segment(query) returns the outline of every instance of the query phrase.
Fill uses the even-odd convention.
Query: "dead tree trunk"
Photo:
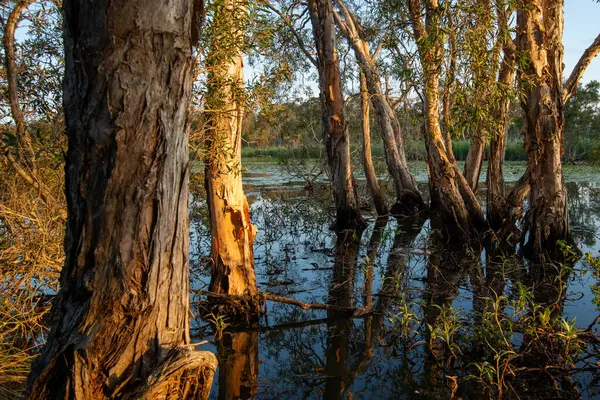
[[[413,215],[426,208],[414,177],[410,172],[406,158],[399,123],[393,109],[388,102],[381,86],[381,78],[375,60],[376,56],[371,55],[368,43],[360,37],[357,19],[346,7],[342,1],[338,0],[336,2],[341,10],[343,18],[335,12],[336,23],[352,48],[354,52],[362,74],[364,74],[365,81],[382,135],[385,151],[387,167],[394,182],[396,193],[396,203],[392,208],[392,214]]]
[[[228,51],[223,51],[224,43],[213,43],[206,62],[209,73],[207,84],[205,133],[207,146],[205,160],[205,178],[208,207],[210,212],[212,273],[209,291],[216,293],[254,296],[258,293],[254,269],[253,245],[256,229],[250,222],[249,206],[242,186],[241,153],[242,126],[244,109],[243,88],[243,69],[241,48],[244,40],[239,21],[247,17],[247,10],[232,0],[227,0],[217,11],[212,22],[214,31],[222,31],[228,29],[230,33],[227,46]],[[258,303],[251,312],[257,316],[261,307]]]
[[[340,230],[359,227],[364,228],[366,224],[359,211],[350,157],[349,139],[347,122],[345,118],[338,54],[336,47],[334,18],[331,0],[309,0],[308,7],[311,19],[314,40],[317,51],[317,61],[319,75],[323,133],[329,167],[331,171],[331,177],[336,210],[336,221],[333,228]]]
[[[98,1],[81,6],[78,1],[66,0],[63,4],[65,20],[65,56],[64,107],[69,146],[66,158],[66,192],[68,211],[65,244],[66,259],[60,278],[60,290],[53,304],[48,341],[33,365],[28,381],[31,399],[93,399],[173,397],[209,386],[217,363],[213,354],[189,351],[189,294],[188,150],[187,117],[192,82],[191,31],[193,1]],[[189,387],[192,374],[199,380]]]
[[[525,223],[525,229],[530,233],[526,246],[532,257],[542,261],[557,248],[557,242],[569,240],[569,221],[567,205],[567,193],[565,188],[561,158],[563,150],[564,108],[562,76],[563,70],[563,2],[559,0],[529,0],[519,4],[517,11],[517,51],[525,57],[518,70],[518,80],[521,92],[521,104],[523,112],[523,125],[522,129],[528,161],[529,182],[531,186],[530,199],[530,207]]]
[[[421,0],[410,0],[409,5],[411,22],[424,74],[424,88],[425,102],[424,111],[426,122],[426,144],[428,155],[428,168],[430,179],[431,200],[440,219],[445,223],[441,224],[449,234],[457,233],[453,238],[469,240],[486,228],[486,222],[480,206],[473,192],[460,172],[454,158],[449,156],[441,130],[440,119],[440,76],[443,54],[443,38],[441,22],[442,11],[437,0],[426,0],[424,8],[425,14],[425,24],[422,18]]]
[[[363,153],[363,161],[364,171],[374,204],[377,211],[378,215],[386,215],[388,212],[385,202],[381,193],[381,189],[379,185],[373,164],[371,148],[370,121],[369,116],[370,118],[369,94],[366,86],[366,80],[363,73],[361,71],[360,78],[361,99],[362,125]]]

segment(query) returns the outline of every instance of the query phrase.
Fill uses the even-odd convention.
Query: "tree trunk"
[[[22,14],[34,0],[22,0],[17,2],[8,17],[4,32],[3,43],[5,55],[4,64],[5,62],[8,101],[15,126],[15,135],[16,139],[14,150],[9,147],[4,155],[8,163],[25,182],[39,192],[39,196],[46,205],[59,209],[61,219],[66,220],[66,210],[62,209],[55,197],[40,177],[36,161],[36,155],[31,138],[26,130],[24,113],[21,107],[18,91],[18,74],[15,50],[15,32]]]
[[[68,0],[63,3],[65,22],[65,56],[64,107],[69,146],[66,158],[66,191],[68,214],[65,243],[66,260],[60,278],[60,290],[53,304],[50,333],[41,354],[34,362],[28,381],[31,399],[87,399],[175,397],[189,389],[187,378],[194,374],[201,378],[195,385],[198,394],[210,385],[216,364],[214,354],[189,352],[189,293],[188,149],[187,116],[192,82],[191,29],[192,1],[99,1],[82,6],[77,2]]]
[[[422,19],[421,5],[419,0],[410,0],[409,5],[413,30],[419,53],[425,79],[424,86],[425,103],[424,110],[426,121],[426,144],[428,155],[428,169],[430,177],[430,196],[440,218],[443,222],[442,226],[453,239],[462,240],[470,240],[486,227],[486,222],[482,211],[473,192],[460,172],[454,158],[448,155],[441,129],[440,120],[440,75],[443,53],[443,47],[440,21],[441,13],[437,0],[427,0],[425,7],[425,25]]]
[[[514,208],[506,202],[505,193],[503,165],[505,156],[506,136],[509,120],[510,97],[506,94],[499,103],[493,107],[493,119],[497,121],[496,130],[492,134],[490,140],[490,152],[488,161],[487,180],[487,202],[486,207],[488,224],[496,231],[514,226],[517,221],[509,216],[520,216],[521,212],[516,213],[506,207]],[[503,57],[497,82],[508,91],[514,85],[515,73],[515,44],[509,36],[503,43]],[[502,18],[498,21],[501,25],[501,34],[508,34],[508,18],[501,14]],[[522,208],[522,199],[519,204],[514,206]]]
[[[485,131],[478,128],[476,132],[474,132],[470,142],[469,150],[465,162],[464,170],[463,174],[469,186],[474,193],[476,193],[478,189],[482,166],[485,155],[486,145],[486,136]]]
[[[256,229],[250,222],[249,206],[242,187],[241,146],[244,105],[240,94],[243,90],[243,71],[241,47],[243,43],[243,33],[239,27],[239,18],[247,18],[247,10],[234,0],[228,0],[217,11],[212,22],[214,30],[229,29],[232,43],[226,52],[221,49],[222,43],[213,43],[205,65],[210,71],[207,82],[208,90],[206,98],[206,136],[207,150],[205,160],[205,175],[208,206],[210,211],[212,272],[209,290],[214,293],[255,296],[258,292],[254,269],[253,245]],[[261,310],[258,303],[250,311],[251,315],[257,316]]]
[[[563,150],[564,113],[562,76],[563,70],[563,2],[559,0],[528,0],[518,6],[517,17],[518,32],[517,39],[518,54],[525,54],[525,61],[519,63],[518,75],[521,92],[521,104],[523,111],[523,132],[528,161],[529,180],[531,185],[530,200],[530,209],[524,225],[529,234],[525,249],[535,260],[543,261],[556,250],[558,241],[566,241],[570,238],[567,202],[567,193],[565,189],[561,158]]]
[[[404,150],[400,125],[393,109],[386,99],[381,86],[381,79],[375,63],[370,53],[368,43],[361,39],[355,22],[356,18],[346,7],[341,0],[336,0],[344,15],[344,21],[339,15],[335,14],[338,27],[353,49],[362,74],[364,74],[364,78],[382,135],[385,151],[387,167],[394,182],[397,197],[396,203],[392,208],[392,214],[409,215],[414,215],[426,208],[425,203],[419,191],[415,178],[410,172]]]
[[[3,40],[3,44],[5,52],[5,60],[8,96],[11,111],[15,124],[16,132],[16,159],[19,161],[22,149],[26,159],[25,163],[31,165],[35,156],[30,139],[25,133],[25,121],[22,108],[18,96],[18,87],[17,82],[18,74],[16,62],[15,47],[15,32],[21,15],[34,0],[18,0],[8,18],[5,29]]]
[[[319,76],[323,134],[331,176],[334,197],[336,209],[336,221],[333,228],[339,230],[359,227],[364,228],[366,224],[359,211],[350,157],[348,126],[345,117],[338,55],[336,47],[334,19],[331,0],[309,0],[308,5],[312,25],[313,35],[317,51],[317,60]]]
[[[378,215],[386,215],[388,212],[386,205],[381,193],[381,189],[379,185],[373,164],[371,150],[370,122],[369,115],[370,117],[369,96],[366,85],[366,81],[363,73],[361,72],[360,77],[361,99],[362,125],[363,147],[363,162],[364,170],[367,181]]]

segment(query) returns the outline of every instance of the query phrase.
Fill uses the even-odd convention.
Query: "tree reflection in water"
[[[268,199],[255,196],[252,207],[253,219],[260,229],[257,239],[257,277],[262,289],[304,301],[356,307],[372,306],[372,313],[354,319],[329,311],[305,311],[281,304],[269,304],[269,325],[251,328],[234,328],[217,343],[220,362],[219,378],[212,393],[213,398],[261,398],[268,399],[325,398],[329,399],[374,398],[406,399],[419,398],[594,398],[600,391],[598,345],[582,333],[568,343],[565,323],[577,317],[577,327],[585,329],[600,311],[591,302],[594,296],[590,289],[597,281],[580,261],[570,265],[530,265],[519,259],[518,248],[499,248],[494,242],[481,249],[449,247],[430,221],[386,219],[375,220],[364,233],[348,232],[336,235],[328,230],[329,210],[319,199],[281,195]],[[568,183],[572,223],[582,250],[599,253],[595,231],[599,228],[600,190],[593,184]],[[274,274],[275,266],[283,271]]]

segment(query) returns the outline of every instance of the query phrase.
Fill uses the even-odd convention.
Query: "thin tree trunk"
[[[517,221],[509,216],[520,217],[521,212],[516,213],[506,207],[513,208],[511,204],[506,202],[503,167],[505,154],[506,136],[509,120],[510,97],[506,95],[493,109],[493,118],[497,122],[496,131],[492,133],[490,140],[490,150],[487,174],[487,200],[486,207],[488,224],[496,231],[514,226]],[[511,37],[506,37],[502,47],[504,53],[497,82],[507,91],[514,86],[515,72],[515,45]],[[508,17],[503,10],[499,10],[500,35],[508,35]],[[522,201],[516,207],[523,208]]]
[[[11,11],[6,24],[3,40],[3,44],[5,52],[5,63],[9,102],[16,129],[17,146],[16,159],[20,161],[21,149],[26,157],[27,166],[32,164],[35,154],[28,136],[25,133],[25,122],[18,96],[18,91],[17,83],[18,73],[16,64],[15,45],[15,32],[21,15],[34,0],[19,0]]]
[[[336,47],[334,18],[331,0],[308,0],[308,7],[312,24],[313,36],[317,51],[317,59],[319,75],[323,133],[329,167],[331,171],[331,177],[336,210],[336,221],[333,228],[339,230],[358,227],[364,228],[366,224],[359,211],[350,157],[350,147],[347,122],[345,118],[338,53]]]
[[[388,213],[387,207],[381,193],[381,189],[379,185],[373,164],[371,150],[371,146],[369,102],[369,96],[366,85],[366,80],[363,73],[361,72],[360,77],[361,99],[362,125],[363,147],[363,162],[364,170],[367,181],[378,215],[384,215]]]
[[[518,54],[525,54],[526,62],[519,63],[518,77],[521,93],[521,104],[523,111],[523,132],[528,161],[529,181],[531,186],[530,199],[530,208],[525,226],[529,236],[526,248],[534,259],[543,261],[556,250],[559,241],[567,241],[570,237],[567,201],[567,193],[565,188],[561,158],[563,151],[564,113],[562,76],[563,70],[563,2],[559,0],[528,0],[518,6],[517,17],[518,32],[517,41]]]
[[[208,206],[210,212],[212,273],[209,291],[216,293],[253,296],[258,293],[254,269],[253,243],[256,229],[250,222],[249,205],[242,188],[241,145],[244,104],[240,93],[243,89],[243,69],[241,49],[243,42],[243,33],[238,26],[240,18],[247,18],[247,10],[234,0],[227,0],[215,15],[212,23],[217,25],[216,30],[231,29],[229,37],[232,43],[227,54],[220,48],[221,43],[214,43],[206,62],[210,72],[207,83],[208,91],[206,98],[207,120],[206,126],[207,150],[205,161],[205,172]],[[256,304],[249,312],[256,317],[260,311],[260,304]]]
[[[478,127],[471,138],[469,150],[465,162],[464,170],[463,174],[471,190],[476,193],[478,189],[480,176],[484,158],[485,158],[486,142],[487,140],[485,131]]]
[[[355,21],[355,17],[340,0],[336,0],[344,15],[344,20],[335,12],[336,23],[352,48],[354,52],[362,74],[364,74],[365,81],[381,132],[384,144],[387,166],[394,183],[397,197],[396,203],[392,208],[392,214],[413,215],[421,211],[426,207],[414,177],[410,172],[404,150],[400,125],[393,109],[388,102],[381,86],[381,79],[375,63],[370,53],[368,43],[360,38]]]
[[[472,134],[468,153],[465,162],[463,175],[472,191],[476,193],[478,189],[482,166],[485,156],[487,140],[490,133],[488,117],[491,106],[493,90],[497,76],[498,67],[500,60],[501,43],[509,33],[505,32],[495,35],[499,38],[494,41],[491,50],[489,46],[489,34],[496,34],[494,30],[495,25],[492,17],[493,7],[493,2],[489,0],[478,0],[473,5],[473,24],[467,31],[465,39],[469,41],[469,49],[467,50],[470,54],[469,68],[474,84],[473,90],[477,122],[475,130]],[[482,113],[486,116],[478,116]],[[501,6],[497,6],[500,11]]]
[[[195,389],[188,385],[191,374],[198,377],[195,388],[197,395],[207,394],[204,387],[210,386],[217,359],[210,353],[191,352],[189,346],[189,294],[188,147],[187,118],[192,82],[191,29],[192,1],[180,0],[167,4],[158,0],[99,1],[81,6],[78,1],[66,0],[63,4],[65,20],[65,54],[64,109],[69,145],[66,157],[66,191],[68,215],[65,243],[66,260],[60,278],[60,290],[53,304],[50,333],[41,354],[34,362],[28,381],[31,399],[93,399],[173,397]]]
[[[20,18],[22,14],[32,2],[32,0],[21,0],[16,3],[8,18],[4,32],[3,43],[5,54],[5,61],[8,100],[15,127],[16,144],[14,153],[10,147],[4,155],[9,164],[22,179],[37,190],[41,199],[45,204],[60,209],[59,217],[66,220],[66,210],[59,205],[56,198],[39,177],[39,173],[35,159],[35,153],[30,137],[26,131],[24,113],[21,107],[18,91],[18,75],[15,50],[15,33]]]

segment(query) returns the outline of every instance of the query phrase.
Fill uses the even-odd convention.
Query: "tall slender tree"
[[[394,183],[396,192],[396,203],[392,209],[393,213],[412,215],[421,211],[425,208],[425,204],[419,191],[415,178],[410,172],[405,154],[403,139],[398,118],[383,92],[379,70],[376,60],[381,51],[380,46],[371,54],[368,42],[360,35],[361,27],[355,14],[353,14],[341,0],[336,0],[340,13],[334,12],[336,23],[343,35],[354,52],[371,100],[382,136],[385,152],[387,166]]]
[[[409,0],[408,4],[411,24],[423,72],[424,83],[423,87],[424,97],[425,136],[427,152],[432,207],[436,213],[444,222],[443,228],[451,233],[458,233],[455,238],[471,239],[485,228],[487,224],[480,206],[473,192],[460,172],[454,157],[450,155],[442,132],[440,103],[441,99],[440,82],[442,68],[444,41],[444,30],[443,21],[444,9],[437,0]]]
[[[317,51],[317,65],[319,76],[323,134],[331,176],[336,212],[336,221],[333,228],[340,230],[351,228],[364,228],[366,224],[359,211],[356,191],[350,157],[350,147],[347,122],[345,117],[338,54],[336,45],[334,15],[331,0],[308,0],[308,7],[311,20],[314,40]]]
[[[564,180],[561,158],[563,151],[564,113],[563,82],[563,49],[562,39],[564,23],[562,0],[526,0],[518,2],[517,15],[517,50],[521,56],[517,77],[521,92],[521,104],[523,112],[523,123],[522,130],[527,154],[529,181],[531,186],[530,199],[530,209],[526,217],[525,226],[530,235],[526,246],[535,258],[544,260],[547,254],[557,247],[557,241],[567,241],[570,233],[566,190]]]
[[[192,44],[193,0],[178,0],[167,3],[158,0],[100,1],[83,4],[75,0],[63,2],[65,53],[64,108],[69,147],[66,157],[66,194],[68,210],[65,244],[66,260],[60,276],[60,290],[52,306],[51,326],[47,342],[32,368],[28,383],[31,399],[57,399],[162,398],[189,395],[193,390],[205,398],[216,366],[216,358],[209,352],[193,352],[189,346],[189,307],[188,136],[186,127],[192,80]]]
[[[256,295],[258,291],[255,280],[253,246],[256,229],[251,223],[248,202],[244,194],[242,184],[241,152],[242,128],[245,98],[244,92],[242,52],[244,44],[244,26],[248,17],[248,10],[245,2],[237,0],[223,0],[214,3],[211,26],[207,28],[210,46],[205,65],[207,72],[207,91],[204,113],[206,117],[205,132],[206,141],[205,172],[208,205],[210,213],[212,272],[210,291],[217,293],[239,295]],[[259,307],[252,313],[258,316]]]

